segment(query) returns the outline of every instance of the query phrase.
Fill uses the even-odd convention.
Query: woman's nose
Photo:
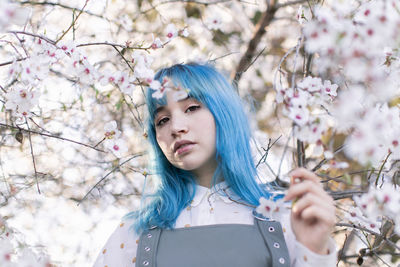
[[[188,131],[188,126],[184,118],[178,116],[173,118],[172,117],[171,126],[171,134],[174,136],[185,133],[189,132]]]

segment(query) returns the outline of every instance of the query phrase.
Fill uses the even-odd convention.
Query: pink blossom
[[[209,30],[220,30],[222,25],[222,22],[220,17],[219,14],[214,14],[214,15],[209,17],[206,22],[206,24]]]
[[[314,92],[320,92],[323,85],[321,79],[317,77],[313,77],[309,76],[307,77],[299,83],[296,85],[300,88],[311,93]]]
[[[354,206],[350,207],[349,208],[344,214],[346,219],[352,223],[352,224],[359,225],[366,219],[359,207],[352,207]]]
[[[322,86],[322,94],[325,94],[330,96],[331,98],[332,101],[333,99],[333,98],[337,96],[337,92],[338,86],[339,85],[333,84],[328,80],[325,80]]]
[[[171,40],[178,36],[178,32],[174,24],[168,24],[165,30],[166,32],[166,36],[168,40]]]
[[[57,45],[58,48],[62,50],[62,51],[68,55],[73,55],[76,51],[77,50],[76,45],[73,41],[67,41],[61,40]]]
[[[104,125],[105,134],[104,135],[106,139],[118,139],[121,134],[121,132],[117,129],[117,125],[116,121],[110,121]]]
[[[259,199],[260,205],[256,208],[256,212],[262,215],[266,218],[273,220],[280,220],[282,216],[282,215],[286,213],[286,208],[282,199],[276,200],[276,201],[262,197]]]
[[[117,82],[117,78],[116,73],[111,73],[111,71],[107,70],[106,70],[104,75],[100,76],[99,83],[103,86],[105,86],[109,84],[113,84]]]
[[[178,88],[180,89],[174,92],[173,97],[174,101],[179,101],[188,97],[188,91],[190,90],[186,90],[182,88]]]
[[[163,43],[161,41],[158,37],[156,38],[155,39],[153,34],[152,38],[153,36],[153,41],[151,45],[152,49],[156,49],[161,48],[163,47]]]
[[[38,104],[39,98],[40,96],[40,92],[33,90],[19,87],[15,87],[5,94],[6,99],[5,108],[10,109],[18,116],[26,116],[28,117],[32,115],[30,111],[34,106]]]
[[[4,263],[7,266],[11,266],[11,261],[14,253],[13,248],[13,246],[10,240],[1,238],[0,241],[0,262]]]
[[[189,30],[188,32],[187,28],[185,28],[179,31],[179,35],[183,37],[188,37],[189,35]]]
[[[113,152],[114,155],[119,158],[123,157],[124,155],[128,150],[127,144],[121,139],[106,139],[104,143],[105,147],[112,152]]]
[[[28,21],[30,14],[30,9],[25,7],[22,7],[18,5],[6,0],[2,0],[0,3],[0,30],[3,31],[8,25],[15,24],[20,26],[24,25]]]

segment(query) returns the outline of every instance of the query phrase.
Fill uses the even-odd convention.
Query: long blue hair
[[[212,183],[215,185],[217,177],[222,177],[241,201],[254,206],[258,205],[260,196],[269,197],[270,195],[266,189],[258,184],[256,180],[257,174],[250,147],[251,132],[241,99],[226,78],[211,66],[206,64],[188,63],[190,64],[179,64],[159,70],[154,79],[161,81],[165,78],[171,79],[175,86],[189,89],[189,96],[204,104],[214,116],[216,127],[216,158],[218,166],[214,174]],[[155,193],[142,197],[151,199],[150,203],[142,206],[139,210],[128,214],[127,218],[135,218],[134,227],[138,233],[155,226],[165,229],[174,227],[176,220],[183,209],[189,205],[196,192],[196,182],[194,177],[190,172],[174,167],[163,154],[157,142],[154,122],[155,112],[158,105],[165,104],[166,99],[156,99],[152,97],[153,90],[149,88],[147,91],[146,100],[148,108],[148,139],[153,149],[154,161],[153,169],[160,180]]]

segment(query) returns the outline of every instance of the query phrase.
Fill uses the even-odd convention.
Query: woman
[[[149,196],[150,202],[139,210],[128,215],[112,235],[96,260],[95,266],[195,266],[323,266],[327,267],[336,265],[335,245],[330,236],[335,220],[335,210],[332,199],[323,189],[316,175],[304,169],[296,169],[291,173],[292,179],[299,182],[292,183],[283,200],[296,200],[292,210],[279,222],[265,218],[254,212],[261,197],[270,197],[270,191],[256,182],[257,173],[250,151],[250,131],[240,98],[226,79],[211,66],[198,64],[179,64],[159,71],[154,78],[164,84],[167,78],[179,91],[166,89],[161,98],[160,91],[154,92],[150,88],[147,95],[148,115],[148,136],[154,151],[154,168],[159,178],[159,184],[154,194]]]

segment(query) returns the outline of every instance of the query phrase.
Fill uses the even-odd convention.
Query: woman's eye
[[[156,126],[157,125],[158,126],[161,126],[166,123],[169,119],[166,117],[165,117],[161,119],[157,122]]]
[[[186,111],[187,112],[192,112],[200,108],[200,105],[192,105],[194,106],[189,106]]]

